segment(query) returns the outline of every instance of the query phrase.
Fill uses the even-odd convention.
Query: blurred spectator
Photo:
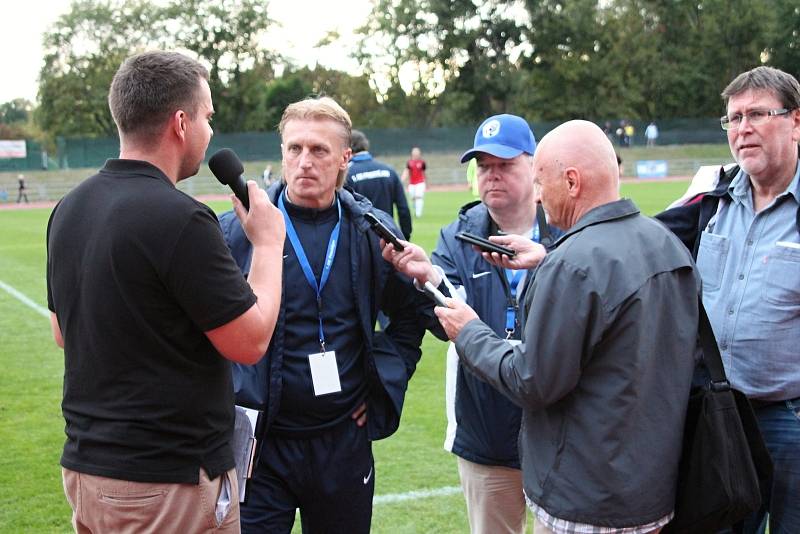
[[[628,147],[632,146],[635,133],[634,125],[630,122],[627,122],[624,128],[625,140],[625,146]]]
[[[477,159],[474,158],[469,161],[467,168],[467,181],[470,187],[472,194],[475,199],[479,198],[479,190],[477,176]]]
[[[614,131],[617,137],[618,143],[620,147],[624,147],[628,146],[628,139],[626,135],[626,129],[627,123],[624,119],[619,121],[619,127]]]
[[[426,163],[422,158],[421,151],[418,147],[414,147],[411,152],[411,159],[407,161],[406,168],[403,172],[403,183],[407,183],[409,195],[413,199],[415,217],[418,218],[422,216],[424,199],[426,176],[425,177]]]
[[[659,131],[654,121],[651,121],[648,125],[645,131],[646,142],[646,146],[650,147],[655,146],[657,139],[659,135]]]
[[[262,177],[264,188],[267,188],[272,182],[271,176],[272,174],[272,166],[268,164],[263,172]]]
[[[18,196],[16,202],[20,204],[23,198],[24,198],[25,203],[30,203],[27,194],[27,188],[25,184],[25,179],[23,174],[19,174],[17,178],[18,180]]]

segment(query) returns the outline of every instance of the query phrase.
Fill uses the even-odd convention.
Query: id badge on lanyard
[[[341,387],[339,374],[335,351],[327,351],[308,355],[315,396],[319,396],[333,393],[337,393],[341,391]]]
[[[309,363],[315,395],[319,396],[342,391],[335,351],[326,351],[322,317],[322,292],[329,278],[337,248],[342,216],[340,203],[337,195],[336,200],[338,212],[338,220],[330,236],[322,273],[318,284],[309,262],[290,217],[286,211],[283,199],[285,192],[278,198],[278,207],[284,216],[286,231],[306,279],[316,294],[317,303],[320,352],[308,355]]]

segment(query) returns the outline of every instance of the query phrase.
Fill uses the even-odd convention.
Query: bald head
[[[614,149],[607,137],[597,125],[588,121],[574,120],[562,124],[543,137],[538,146],[534,159],[535,180],[540,187],[541,200],[553,223],[564,229],[572,227],[581,216],[593,208],[619,199],[619,170]]]

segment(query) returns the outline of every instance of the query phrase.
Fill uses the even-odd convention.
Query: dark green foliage
[[[773,23],[770,33],[769,64],[800,77],[800,4],[795,0],[771,0],[766,4],[774,16]]]
[[[598,119],[608,117],[647,120],[652,118],[709,117],[719,115],[722,105],[719,93],[736,74],[766,62],[798,76],[800,67],[800,8],[794,0],[754,2],[747,0],[525,0],[509,1],[379,0],[365,28],[359,58],[368,71],[395,80],[403,67],[419,74],[407,98],[426,99],[424,110],[412,116],[431,124],[474,123],[493,113],[511,111],[534,120]],[[444,82],[444,91],[432,92],[430,88],[438,79]]]
[[[26,99],[18,98],[0,105],[0,139],[23,139],[31,136],[32,129],[31,124],[33,104]]]
[[[174,0],[169,4],[153,4],[146,0],[80,0],[52,26],[44,38],[47,53],[40,80],[39,105],[33,115],[47,136],[112,136],[117,133],[105,103],[112,74],[124,58],[140,50],[159,47],[189,49],[210,67],[210,83],[216,109],[214,127],[217,132],[273,131],[286,104],[310,95],[330,95],[342,104],[359,127],[381,128],[473,125],[492,113],[513,112],[534,121],[561,121],[574,118],[640,120],[719,116],[723,104],[718,94],[737,73],[766,63],[800,76],[800,7],[796,0],[516,0],[378,0],[362,28],[354,54],[364,74],[353,75],[321,66],[297,68],[261,45],[261,38],[274,27],[266,2],[255,0]],[[321,48],[342,42],[334,30],[318,44]]]
[[[29,120],[33,104],[26,99],[18,98],[6,103],[0,104],[0,123],[7,124],[24,123]]]
[[[51,136],[89,136],[108,137],[117,134],[107,103],[107,94],[114,73],[125,58],[140,51],[157,48],[168,49],[183,49],[193,52],[209,67],[211,92],[217,98],[215,128],[220,131],[239,131],[252,124],[265,122],[257,113],[262,102],[264,89],[273,76],[271,62],[273,58],[259,47],[258,39],[271,23],[264,3],[254,0],[233,1],[229,0],[178,0],[162,8],[145,0],[122,1],[81,0],[73,3],[71,11],[60,18],[44,36],[46,53],[45,64],[40,73],[39,104],[36,115],[38,123]]]

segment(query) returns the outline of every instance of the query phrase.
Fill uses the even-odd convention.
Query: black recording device
[[[244,170],[242,163],[234,151],[227,148],[223,148],[215,153],[208,161],[208,165],[211,171],[221,184],[229,186],[236,196],[247,210],[249,210],[249,196],[246,182],[243,176]]]
[[[466,232],[460,232],[455,235],[455,238],[459,240],[476,246],[486,252],[495,252],[513,258],[516,254],[515,250],[499,245],[479,236]]]
[[[391,243],[396,251],[403,251],[404,247],[390,229],[385,226],[374,214],[367,212],[364,217],[370,225],[371,229],[387,242]]]

